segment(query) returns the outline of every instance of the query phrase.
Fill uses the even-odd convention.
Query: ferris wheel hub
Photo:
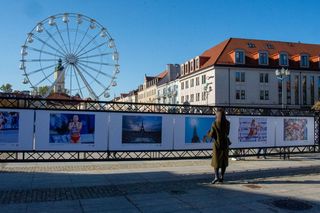
[[[65,59],[67,63],[73,65],[77,64],[78,60],[78,57],[76,55],[72,54],[67,54]]]

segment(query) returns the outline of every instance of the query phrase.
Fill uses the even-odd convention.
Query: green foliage
[[[7,83],[5,84],[3,84],[0,88],[1,91],[5,93],[11,93],[13,91],[12,86],[11,84]]]
[[[50,87],[48,86],[41,86],[37,88],[37,91],[38,95],[43,96],[46,94],[47,94],[48,90],[49,92]]]

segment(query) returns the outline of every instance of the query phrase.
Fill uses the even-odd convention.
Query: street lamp
[[[209,94],[212,90],[212,87],[208,85],[213,84],[212,82],[208,82],[210,83],[206,83],[206,85],[204,87],[204,91],[206,95],[206,100],[208,106],[208,98]],[[207,76],[207,80],[212,79],[210,78],[214,78],[214,76]]]
[[[282,67],[280,70],[278,69],[275,70],[275,74],[277,78],[277,79],[281,80],[282,90],[282,107],[284,110],[285,106],[284,91],[285,91],[284,88],[285,88],[284,83],[286,79],[290,76],[290,72],[289,70]]]

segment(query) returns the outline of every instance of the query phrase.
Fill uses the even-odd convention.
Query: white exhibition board
[[[266,147],[271,147],[276,146],[275,129],[277,128],[275,124],[277,118],[273,117],[259,116],[230,116],[230,120],[231,124],[229,138],[232,143],[230,148],[243,148]]]
[[[296,146],[313,145],[315,144],[314,137],[314,117],[278,117],[280,118],[275,118],[276,120],[276,145],[279,146]]]
[[[212,148],[212,140],[205,138],[206,133],[210,130],[212,124],[215,120],[215,115],[173,115],[175,119],[174,120],[174,150],[181,150],[204,149],[208,149]]]
[[[26,150],[33,150],[33,139],[34,117],[34,110],[10,109],[1,108],[0,111],[0,150],[17,150],[21,151]]]
[[[66,111],[54,111],[36,110],[36,117],[35,144],[35,149],[43,151],[45,150],[70,151],[79,151],[84,150],[91,151],[97,150],[102,151],[106,151],[108,147],[108,125],[109,113],[101,112]]]
[[[110,113],[109,144],[109,151],[120,150],[126,150],[130,151],[135,150],[173,150],[173,115],[156,114],[130,113]]]

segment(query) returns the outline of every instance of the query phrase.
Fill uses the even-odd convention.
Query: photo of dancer
[[[267,142],[267,119],[265,118],[239,118],[239,133],[238,131],[239,137],[239,141],[242,142]]]
[[[50,137],[49,143],[59,143],[80,144],[93,144],[94,142],[95,119],[95,115],[83,114],[71,114],[55,113],[51,113],[50,116],[50,134],[49,139]]]

